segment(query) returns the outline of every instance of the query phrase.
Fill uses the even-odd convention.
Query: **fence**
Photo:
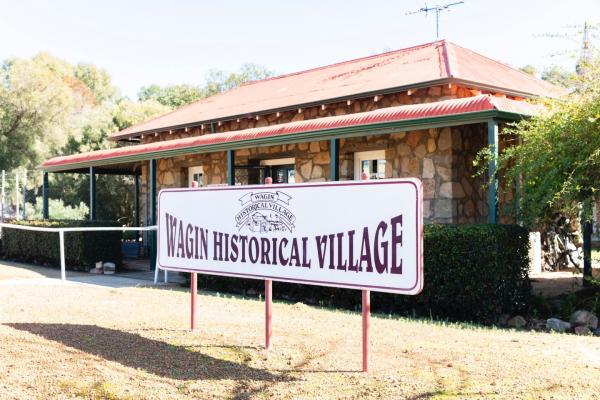
[[[55,228],[32,227],[32,226],[19,225],[6,223],[0,223],[0,229],[4,228],[8,228],[24,230],[50,232],[56,232],[59,234],[60,250],[60,258],[61,280],[66,281],[66,268],[64,244],[64,232],[71,232],[96,231],[156,231],[157,227],[156,225],[144,227],[77,227]],[[156,268],[155,277],[155,284],[157,281],[157,274],[158,268]],[[165,283],[167,280],[167,274],[165,270]]]

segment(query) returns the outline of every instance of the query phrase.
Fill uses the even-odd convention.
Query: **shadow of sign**
[[[239,379],[247,379],[265,381],[288,380],[271,373],[242,364],[219,359],[190,350],[186,347],[173,345],[160,341],[144,337],[137,334],[91,325],[62,324],[24,323],[10,323],[5,325],[21,331],[25,331],[99,357],[107,360],[116,362],[128,367],[144,370],[155,375],[172,379],[195,380],[214,379],[218,380]]]

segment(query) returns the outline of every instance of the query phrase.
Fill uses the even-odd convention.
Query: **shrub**
[[[121,244],[121,231],[101,231],[99,232],[65,232],[65,254],[66,268],[74,270],[83,270],[87,271],[94,266],[96,261],[107,261],[114,262],[119,269],[122,261]],[[59,232],[52,232],[30,231],[11,228],[2,228],[2,251],[6,257],[16,260],[44,264],[50,264],[60,268]],[[15,224],[39,227],[57,228],[62,227],[96,227],[119,226],[115,221],[102,221],[58,220],[47,221],[41,220],[33,220],[31,221],[14,221]]]
[[[49,214],[53,219],[60,220],[84,220],[89,214],[89,207],[83,202],[73,206],[65,205],[62,199],[53,199],[48,199]],[[26,203],[26,214],[29,219],[43,219],[43,197],[40,196],[35,198],[35,204]]]
[[[424,252],[425,290],[408,303],[424,312],[431,310],[433,314],[447,318],[485,322],[493,322],[501,313],[511,314],[527,311],[530,298],[531,286],[528,278],[529,264],[529,233],[527,229],[514,225],[485,225],[435,225],[427,226],[424,233]]]
[[[416,296],[410,296],[371,292],[371,307],[374,312],[404,314],[441,319],[494,323],[501,314],[513,314],[528,311],[531,290],[528,277],[529,261],[529,237],[527,229],[514,225],[426,225],[424,231],[424,266],[425,282],[423,292]],[[307,285],[273,282],[273,298],[359,310],[361,302],[361,291]],[[244,294],[264,291],[264,281],[206,275],[199,275],[199,287],[209,290]]]

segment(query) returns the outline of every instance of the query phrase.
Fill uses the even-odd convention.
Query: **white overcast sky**
[[[185,1],[131,0],[78,1],[56,0],[50,1],[0,0],[0,60],[12,57],[29,57],[43,50],[71,62],[89,62],[108,70],[124,94],[134,98],[141,86],[152,84],[202,83],[208,70],[213,68],[234,71],[243,63],[255,62],[279,73],[287,73],[381,52],[429,42],[435,40],[435,16],[404,15],[425,5],[425,1],[341,0],[268,1],[254,0]],[[441,37],[514,66],[532,64],[540,69],[553,63],[573,68],[574,60],[550,55],[557,50],[577,48],[581,43],[538,37],[546,33],[569,31],[566,26],[600,21],[600,0],[466,0],[441,16]],[[455,0],[439,1],[444,4]]]

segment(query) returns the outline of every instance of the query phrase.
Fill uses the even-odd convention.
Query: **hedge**
[[[121,267],[122,260],[121,241],[122,231],[101,231],[99,232],[65,232],[65,260],[67,269],[89,271],[97,261],[114,262],[117,268]],[[10,259],[41,264],[49,264],[56,267],[60,267],[59,232],[41,232],[7,228],[3,228],[1,245],[4,256]],[[42,220],[33,220],[31,221],[14,221],[15,224],[39,227],[57,228],[62,227],[101,227],[120,226],[116,221],[106,221],[54,220],[50,221]]]
[[[529,263],[529,234],[527,229],[514,225],[471,224],[467,225],[426,225],[424,231],[424,268],[425,282],[423,292],[416,296],[408,296],[371,292],[371,306],[373,311],[454,320],[471,321],[489,324],[494,323],[501,314],[513,314],[528,311],[531,289],[528,277]],[[361,298],[360,291],[307,285],[273,282],[273,297],[281,299],[360,310]],[[231,292],[241,294],[264,292],[264,281],[246,279],[199,275],[199,286],[207,290]]]

